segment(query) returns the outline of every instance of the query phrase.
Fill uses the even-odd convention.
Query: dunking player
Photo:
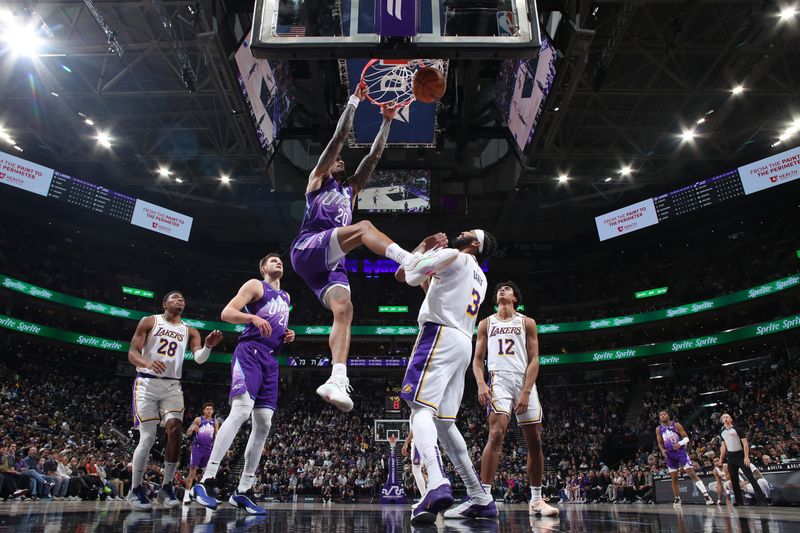
[[[466,444],[455,423],[463,393],[464,377],[471,358],[471,341],[479,308],[486,294],[486,279],[478,262],[493,255],[497,245],[494,237],[481,229],[462,232],[453,242],[453,248],[440,249],[429,256],[434,263],[432,280],[421,282],[426,295],[420,310],[418,320],[420,332],[407,367],[400,395],[411,407],[410,427],[428,473],[427,491],[419,504],[412,509],[411,521],[415,524],[435,521],[438,513],[448,508],[453,501],[450,483],[444,474],[437,438],[466,485],[469,499],[453,510],[457,516],[494,517],[498,513],[491,495],[486,493],[472,465]],[[397,276],[411,285],[420,285],[420,274],[399,271]],[[431,236],[426,242],[436,241],[437,236]]]
[[[681,503],[678,479],[678,470],[682,469],[692,480],[704,497],[706,505],[713,505],[713,501],[707,491],[705,484],[696,474],[686,450],[689,439],[685,430],[680,423],[672,421],[667,411],[663,410],[659,414],[660,423],[656,430],[656,436],[659,448],[666,458],[666,462],[671,478],[674,497],[674,507],[680,507]]]
[[[148,510],[152,508],[152,504],[142,488],[142,480],[150,450],[155,441],[158,423],[165,428],[167,439],[162,487],[157,498],[167,508],[181,505],[174,493],[173,482],[180,455],[181,427],[184,408],[183,395],[180,383],[184,355],[188,345],[197,363],[202,364],[208,359],[210,352],[222,339],[221,333],[215,330],[208,335],[201,349],[200,334],[196,329],[186,325],[180,318],[186,305],[182,293],[173,290],[162,299],[163,314],[144,317],[140,320],[130,344],[128,358],[138,371],[133,386],[133,411],[134,427],[139,430],[140,439],[133,456],[131,489],[127,498],[133,510]]]
[[[230,414],[220,428],[201,482],[193,488],[196,501],[207,508],[217,509],[217,502],[211,490],[221,462],[242,425],[248,418],[252,418],[252,427],[246,447],[244,468],[237,488],[228,500],[230,504],[257,515],[266,514],[266,510],[253,502],[252,491],[255,474],[271,424],[272,417],[277,407],[278,383],[278,366],[277,355],[283,344],[294,341],[294,332],[287,328],[289,315],[290,297],[279,285],[283,272],[283,263],[277,254],[271,253],[260,260],[259,267],[263,280],[249,279],[222,311],[221,319],[233,324],[246,324],[233,355],[231,365],[232,377],[229,398],[231,405]]]
[[[292,242],[291,257],[292,266],[314,292],[321,303],[333,313],[333,324],[329,338],[333,364],[331,378],[317,389],[317,394],[344,412],[350,411],[353,406],[346,369],[346,364],[350,343],[350,327],[353,311],[348,280],[344,266],[345,255],[363,244],[373,252],[387,257],[401,264],[408,271],[419,273],[427,270],[429,262],[401,248],[366,220],[352,225],[352,208],[359,191],[363,190],[382,154],[397,108],[382,106],[383,122],[368,155],[362,160],[353,176],[346,178],[344,164],[339,155],[352,125],[356,109],[367,93],[366,85],[359,85],[345,107],[333,136],[310,175],[306,191],[306,209],[298,237]]]
[[[498,311],[479,323],[473,363],[473,371],[478,387],[478,400],[489,412],[489,436],[481,460],[481,480],[485,490],[490,493],[505,436],[513,410],[522,429],[528,450],[527,459],[527,469],[531,490],[529,509],[530,515],[557,516],[559,511],[545,502],[541,495],[544,460],[541,442],[541,426],[543,415],[536,387],[536,381],[539,369],[539,355],[537,327],[534,320],[516,312],[516,307],[521,301],[521,294],[517,285],[510,280],[498,284],[494,290]],[[488,350],[487,365],[490,377],[490,386],[484,381],[484,357]]]
[[[191,451],[189,475],[185,481],[185,489],[183,503],[189,503],[191,500],[191,491],[198,469],[202,470],[206,468],[207,464],[219,426],[219,422],[214,416],[214,405],[209,402],[203,405],[203,413],[201,417],[196,417],[186,434],[188,437],[195,436]]]

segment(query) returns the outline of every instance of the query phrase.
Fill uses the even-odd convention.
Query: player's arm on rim
[[[138,324],[129,346],[128,357],[129,362],[136,367],[141,368],[147,368],[157,374],[162,373],[166,368],[163,362],[157,360],[153,361],[145,358],[142,353],[148,333],[152,330],[155,325],[155,316],[148,316],[141,319]]]
[[[356,109],[358,104],[366,97],[367,89],[365,84],[359,83],[354,93],[348,101],[337,124],[334,134],[326,147],[323,151],[316,165],[309,176],[309,180],[306,191],[308,193],[318,190],[321,186],[323,181],[328,177],[331,168],[338,157],[352,127]]]
[[[485,380],[485,358],[487,351],[488,327],[488,317],[479,322],[472,368],[478,390],[478,400],[480,404],[485,407],[491,400],[491,391]]]
[[[268,321],[258,316],[241,311],[246,305],[262,297],[263,295],[263,286],[259,280],[255,279],[251,279],[241,286],[237,294],[225,307],[221,313],[221,319],[226,322],[234,324],[252,324],[257,327],[263,337],[267,337],[271,335],[272,329]]]
[[[529,362],[526,371],[523,387],[515,409],[515,414],[522,414],[527,411],[531,391],[537,379],[539,370],[539,358],[538,329],[534,320],[529,317],[525,317],[524,323],[526,338],[526,346]]]
[[[383,116],[383,120],[379,130],[373,142],[369,153],[364,158],[359,165],[355,173],[348,181],[353,188],[354,197],[364,188],[372,174],[380,159],[388,138],[392,122],[397,112],[397,108],[393,106],[381,106],[381,112]]]

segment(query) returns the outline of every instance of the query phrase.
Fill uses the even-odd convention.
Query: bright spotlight
[[[796,6],[787,6],[780,10],[780,19],[783,21],[787,21],[792,18],[796,15],[798,11]]]
[[[613,179],[610,177],[606,177],[604,180],[604,182],[608,183],[609,182]]]
[[[110,148],[112,143],[112,138],[108,132],[97,131],[96,139],[99,145],[105,148]]]
[[[183,183],[183,182],[182,178],[178,177],[176,177],[176,182],[179,183]]]
[[[3,33],[2,40],[5,41],[11,51],[16,55],[30,57],[34,57],[37,55],[42,42],[37,33],[37,29],[35,25],[25,25],[13,20],[7,23],[3,29]]]
[[[160,177],[164,178],[168,178],[172,173],[171,172],[168,168],[164,167],[159,167],[158,169],[158,173]]]
[[[230,182],[230,176],[224,174],[222,175],[221,175],[220,179],[223,184],[229,184]]]
[[[691,130],[684,130],[681,135],[683,142],[689,142],[693,140],[695,138],[696,134],[694,129],[689,129]]]
[[[630,176],[633,170],[631,166],[629,165],[625,165],[620,169],[620,174],[624,176]]]
[[[742,94],[744,92],[744,88],[743,85],[739,84],[731,89],[731,92],[734,96]]]
[[[569,176],[565,174],[561,174],[558,178],[559,183],[565,183],[568,181],[569,177]]]

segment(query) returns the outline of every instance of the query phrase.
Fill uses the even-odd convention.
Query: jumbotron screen
[[[367,187],[359,193],[357,207],[359,211],[375,213],[428,213],[430,209],[430,170],[376,170],[371,177]]]

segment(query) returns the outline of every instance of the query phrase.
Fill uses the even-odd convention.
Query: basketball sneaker
[[[497,517],[498,512],[494,501],[492,497],[488,495],[483,495],[473,498],[469,497],[457,507],[445,511],[444,516],[445,519],[466,519],[489,518],[493,518]]]
[[[680,508],[681,506],[681,501],[680,497],[675,497],[673,505],[674,508]]]
[[[543,498],[539,498],[537,501],[531,500],[529,504],[529,515],[549,516],[550,517],[559,515],[559,510],[556,508],[548,504]]]
[[[127,499],[133,510],[152,510],[152,505],[142,486],[130,489]]]
[[[427,278],[451,263],[457,258],[459,253],[457,249],[448,248],[442,249],[438,248],[434,248],[422,254],[415,254],[408,264],[404,264],[405,278],[406,283],[411,286],[420,286]]]
[[[209,509],[216,510],[219,502],[215,499],[210,491],[214,487],[214,482],[210,479],[202,481],[194,486],[192,490],[196,502]]]
[[[181,503],[177,498],[174,491],[174,486],[170,483],[162,485],[162,486],[158,493],[157,497],[157,501],[166,508],[171,508],[179,506]]]
[[[252,498],[253,496],[253,491],[251,489],[244,493],[239,493],[237,488],[227,501],[233,506],[244,509],[250,514],[255,515],[266,515],[266,509],[255,504]]]
[[[706,506],[710,506],[714,505],[714,501],[708,493],[704,493],[705,504]]]
[[[419,524],[435,522],[438,513],[446,509],[452,505],[453,501],[451,486],[449,482],[445,481],[437,487],[427,491],[424,498],[412,509],[411,523],[415,525]]]
[[[354,405],[350,395],[352,388],[349,384],[349,378],[345,377],[337,377],[331,376],[326,383],[317,388],[316,392],[321,398],[330,403],[345,413],[351,411]]]

